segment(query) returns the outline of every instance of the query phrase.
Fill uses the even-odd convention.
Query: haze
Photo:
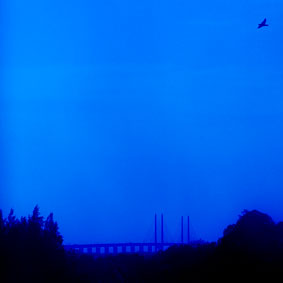
[[[5,215],[13,207],[17,216],[30,214],[37,203],[44,217],[52,211],[64,237],[64,243],[145,242],[154,240],[154,214],[164,213],[165,229],[165,241],[180,241],[180,217],[189,215],[191,220],[191,239],[216,240],[228,224],[235,222],[243,209],[257,209],[268,214],[276,220],[283,220],[283,176],[282,172],[283,160],[283,59],[282,54],[283,4],[280,0],[210,1],[157,1],[153,0],[135,1],[123,0],[117,1],[3,0],[1,10],[0,38],[1,42],[1,136],[1,184],[0,205]],[[257,26],[265,17],[269,26],[258,30]]]

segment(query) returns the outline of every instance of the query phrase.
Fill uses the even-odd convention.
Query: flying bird
[[[258,29],[264,27],[264,26],[268,26],[266,23],[266,18],[259,24],[258,25]]]

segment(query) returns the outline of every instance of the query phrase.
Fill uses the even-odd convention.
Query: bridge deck
[[[95,255],[126,253],[130,253],[149,254],[155,253],[161,250],[164,250],[171,246],[176,245],[180,245],[180,243],[107,243],[103,244],[80,244],[68,245],[64,245],[64,248],[69,251],[72,251],[83,254],[84,253]]]

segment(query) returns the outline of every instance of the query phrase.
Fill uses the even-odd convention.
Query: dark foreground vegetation
[[[271,277],[283,272],[283,222],[276,223],[267,215],[255,210],[243,212],[236,224],[230,225],[224,230],[223,236],[218,242],[175,246],[151,256],[144,256],[136,254],[122,254],[97,258],[96,259],[89,255],[80,255],[64,251],[62,244],[63,240],[58,231],[58,226],[51,213],[45,220],[40,216],[38,207],[36,206],[31,216],[18,219],[14,216],[13,209],[5,220],[0,209],[0,282],[211,282],[215,280],[229,282],[237,279],[242,282],[281,282],[282,278],[280,274],[276,281]]]

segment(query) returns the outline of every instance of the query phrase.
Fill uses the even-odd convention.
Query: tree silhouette
[[[8,229],[14,227],[17,223],[18,222],[14,214],[14,210],[12,209],[11,209],[7,219],[7,227]]]
[[[275,228],[276,226],[271,217],[267,215],[256,210],[250,211],[245,210],[239,218],[236,224],[228,226],[224,231],[224,237],[219,241],[223,245],[228,245],[234,248],[247,250],[252,251],[257,251],[261,250],[265,248],[271,248],[270,245],[274,240]]]
[[[33,234],[37,233],[41,233],[42,232],[42,228],[44,223],[43,218],[40,214],[38,205],[36,205],[31,216],[28,217],[28,224],[29,228]]]
[[[45,237],[49,238],[49,242],[50,241],[55,245],[58,247],[59,247],[62,245],[63,241],[63,237],[60,235],[57,222],[54,221],[53,217],[53,213],[50,213],[45,222],[44,223],[44,229]]]
[[[14,215],[14,211],[12,208],[6,220],[3,217],[2,211],[0,211],[0,262],[4,263],[0,268],[0,282],[6,282],[7,278],[9,282],[41,282],[45,281],[50,282],[54,282],[61,279],[72,273],[71,269],[67,272],[67,262],[62,244],[63,239],[58,230],[58,224],[54,221],[52,212],[45,221],[40,214],[38,205],[36,205],[32,213],[28,218],[22,216],[20,220]]]

